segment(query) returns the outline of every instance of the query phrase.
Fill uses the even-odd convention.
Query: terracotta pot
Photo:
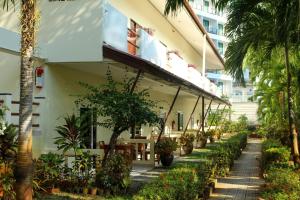
[[[202,138],[198,140],[196,144],[197,144],[197,148],[204,148],[206,146],[207,142],[207,138]]]
[[[52,188],[50,189],[49,190],[49,191],[51,194],[60,193],[60,189],[58,188]]]
[[[193,149],[193,144],[189,145],[182,146],[182,154],[184,155],[188,155],[192,153]]]
[[[0,187],[0,197],[4,197],[3,196],[4,191],[3,193],[3,187],[1,185]]]
[[[164,154],[160,155],[160,158],[162,165],[167,167],[171,165],[173,161],[174,157],[174,155],[172,154]]]
[[[90,194],[94,196],[97,195],[97,188],[91,188],[90,190]]]

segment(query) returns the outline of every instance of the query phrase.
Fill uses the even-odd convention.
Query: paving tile
[[[216,189],[212,195],[210,199],[213,200],[257,200],[259,197],[260,187],[265,181],[259,177],[260,172],[259,161],[261,157],[261,140],[257,139],[248,139],[248,144],[240,157],[235,163],[233,168],[228,177],[218,179],[218,183],[216,185]]]

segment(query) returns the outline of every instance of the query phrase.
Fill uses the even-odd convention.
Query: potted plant
[[[161,140],[156,144],[155,149],[156,153],[160,155],[160,159],[163,166],[169,166],[172,164],[174,157],[173,152],[177,149],[177,145],[176,141],[175,141],[170,138],[161,138]]]
[[[55,193],[60,192],[58,186],[60,183],[61,178],[62,168],[64,161],[64,159],[62,155],[55,154],[50,152],[51,153],[46,154],[42,154],[35,166],[35,176],[42,181],[40,182],[42,187],[47,189],[50,193]]]
[[[92,182],[90,182],[90,188],[89,186],[90,194],[94,196],[98,194],[97,193],[98,187],[97,189],[96,185],[94,181]]]
[[[196,136],[196,147],[199,148],[204,148],[206,146],[207,142],[207,135],[206,133],[202,133],[202,132]]]
[[[192,153],[194,145],[193,147],[193,144],[195,139],[195,135],[191,133],[189,133],[181,135],[180,140],[180,145],[182,149],[183,153],[183,154],[187,155]]]
[[[93,166],[94,160],[93,162],[93,157],[88,150],[87,152],[83,152],[81,156],[80,155],[80,160],[78,160],[79,173],[80,173],[82,189],[83,194],[87,195],[89,190],[90,180],[94,178],[93,170]]]
[[[216,132],[217,134],[216,130],[212,129],[213,130],[208,130],[206,133],[210,141],[210,143],[214,143],[217,138],[216,135]]]

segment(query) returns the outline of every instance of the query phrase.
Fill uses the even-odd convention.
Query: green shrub
[[[267,186],[263,192],[262,194],[263,198],[267,199],[268,200],[298,200],[300,195],[300,178],[299,174],[293,171],[292,169],[288,168],[282,169],[284,168],[279,168],[273,167],[273,168],[268,169],[266,178]]]
[[[208,152],[193,154],[189,156],[192,159],[201,160],[196,162],[185,161],[181,163],[176,163],[173,168],[173,169],[162,175],[158,178],[148,184],[134,196],[134,200],[191,200],[203,197],[204,190],[210,182],[210,179],[219,176],[225,175],[228,171],[234,160],[241,152],[247,143],[247,133],[241,133],[221,142],[215,143],[215,145],[210,147]]]
[[[199,190],[203,186],[204,182],[203,178],[198,175],[199,170],[193,167],[189,166],[182,167],[177,168],[173,169],[167,173],[161,174],[159,178],[147,185],[141,190],[139,192],[134,198],[136,200],[190,200],[197,199],[199,194]]]
[[[131,167],[128,160],[127,160],[121,155],[116,153],[112,155],[111,155],[106,164],[104,168],[103,168],[96,174],[96,178],[95,185],[100,188],[104,189],[104,190],[113,194],[113,195],[126,192],[126,191],[130,185],[130,175]]]
[[[287,147],[283,146],[280,141],[272,139],[271,139],[264,141],[262,145],[262,166],[263,170],[267,170],[269,168],[273,166],[282,167],[286,167],[288,166],[288,162],[291,156],[290,151]]]

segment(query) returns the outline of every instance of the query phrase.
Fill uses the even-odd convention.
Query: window
[[[220,35],[224,35],[224,31],[223,24],[218,24],[218,34]]]
[[[203,24],[206,30],[209,31],[209,21],[204,19],[203,20]]]
[[[183,113],[178,112],[177,116],[178,118],[178,131],[182,131],[183,129]]]
[[[89,108],[81,108],[80,111],[80,117],[82,117],[82,125],[87,127],[84,131],[83,136],[84,134],[84,144],[83,148],[91,149],[95,149],[96,147],[97,137],[96,139],[97,131],[97,116],[95,110],[93,110]]]
[[[205,0],[204,3],[204,10],[205,12],[209,12],[209,1]]]
[[[223,55],[224,54],[223,49],[223,43],[222,42],[218,42],[218,49],[220,54]]]

